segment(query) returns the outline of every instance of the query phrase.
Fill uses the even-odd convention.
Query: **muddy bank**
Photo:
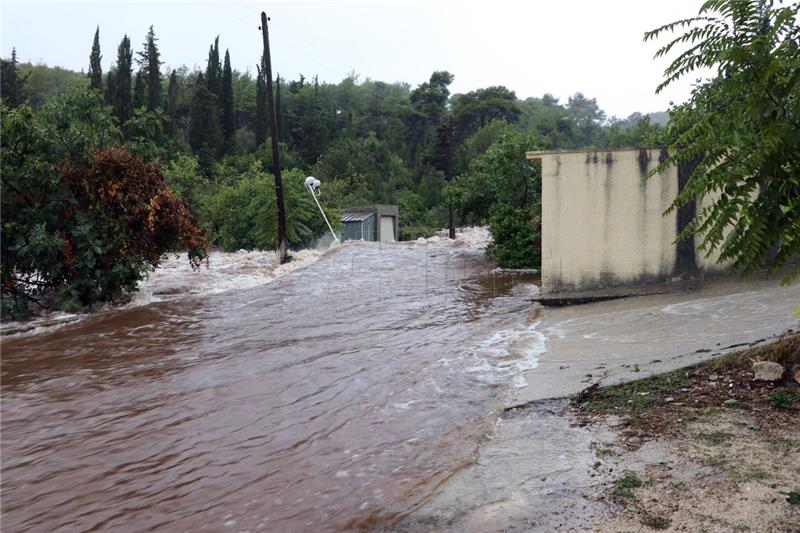
[[[574,411],[582,423],[598,432],[607,431],[610,424],[618,434],[616,438],[603,440],[594,448],[598,457],[618,464],[618,473],[607,487],[604,499],[614,515],[597,529],[610,532],[663,530],[680,531],[800,531],[800,386],[787,372],[784,380],[773,382],[753,380],[752,360],[776,360],[788,368],[800,362],[800,336],[794,335],[762,347],[732,354],[704,364],[621,386],[595,390],[574,398]]]

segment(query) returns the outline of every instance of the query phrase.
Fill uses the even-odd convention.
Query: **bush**
[[[221,185],[200,198],[199,216],[208,230],[211,242],[227,251],[243,249],[274,249],[277,235],[277,221],[274,178],[262,169],[261,162],[255,161],[245,173],[241,175],[236,183],[229,185]],[[287,239],[289,247],[309,246],[315,238],[328,230],[314,202],[304,187],[305,174],[301,170],[294,169],[283,173],[284,196],[287,216]],[[339,211],[329,209],[325,212],[335,229],[341,225]]]
[[[511,268],[539,268],[540,262],[541,166],[526,159],[526,151],[536,148],[536,140],[533,136],[512,132],[503,132],[484,154],[473,161],[468,172],[453,179],[446,187],[445,194],[463,220],[477,221],[489,218],[493,244],[486,250],[494,256],[501,266]]]
[[[117,298],[125,291],[133,290],[146,271],[156,266],[165,252],[189,249],[192,265],[197,267],[205,253],[205,238],[185,204],[165,183],[157,163],[146,163],[132,155],[124,148],[110,146],[119,140],[119,133],[109,111],[94,93],[75,92],[54,102],[38,114],[26,105],[11,111],[2,110],[2,273],[3,312],[18,317],[27,309],[24,300],[39,300],[41,295],[55,296],[55,304],[66,310]]]
[[[538,224],[534,221],[534,208],[515,208],[507,204],[496,204],[491,208],[490,221],[490,231],[494,240],[487,249],[488,253],[493,256],[501,266],[509,268],[538,268],[540,264],[540,240]]]

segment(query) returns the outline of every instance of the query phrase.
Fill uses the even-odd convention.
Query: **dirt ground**
[[[593,466],[600,477],[610,480],[600,496],[611,508],[612,515],[590,529],[610,532],[655,530],[705,532],[751,531],[756,532],[800,532],[800,387],[787,371],[783,380],[775,383],[753,380],[752,360],[770,360],[780,362],[789,370],[800,362],[800,335],[790,333],[778,342],[722,357],[701,365],[614,387],[592,389],[574,398],[573,409],[579,425],[589,427],[611,427],[617,436],[609,442],[598,440],[592,443],[597,459]]]

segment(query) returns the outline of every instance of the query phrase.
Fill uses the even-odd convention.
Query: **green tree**
[[[664,128],[657,124],[652,123],[650,117],[637,112],[635,112],[623,120],[618,120],[614,118],[610,119],[608,126],[605,130],[605,146],[612,147],[623,147],[652,146],[666,144],[667,140],[664,137],[665,133]]]
[[[313,168],[314,175],[324,178],[344,182],[343,190],[345,203],[393,203],[397,192],[409,186],[409,172],[403,161],[389,150],[388,146],[373,135],[367,138],[359,139],[343,138],[329,148]]]
[[[25,83],[30,74],[20,77],[17,71],[17,60],[15,48],[12,48],[12,54],[9,60],[3,59],[0,65],[0,94],[5,105],[13,109],[25,102],[27,98],[25,87]]]
[[[26,307],[19,301],[57,294],[59,308],[74,309],[96,302],[115,299],[125,291],[133,290],[147,271],[155,267],[165,252],[188,249],[195,267],[203,256],[205,241],[202,233],[180,198],[166,186],[156,163],[145,163],[118,146],[120,137],[116,122],[98,94],[80,89],[51,101],[38,113],[25,105],[11,111],[1,107],[3,141],[1,151],[3,170],[0,216],[3,230],[1,275],[4,308],[23,313]]]
[[[197,213],[200,205],[201,198],[212,193],[212,184],[208,178],[203,175],[197,156],[180,153],[177,157],[163,166],[162,172],[167,185],[184,199],[193,213]]]
[[[411,92],[409,97],[412,109],[407,118],[409,141],[412,151],[411,158],[415,159],[426,148],[432,145],[436,130],[442,123],[447,112],[446,108],[450,92],[449,87],[455,77],[447,71],[434,71],[429,81],[421,84]]]
[[[225,152],[232,150],[236,128],[236,119],[234,105],[234,97],[232,72],[229,53],[226,49],[221,85],[221,93],[219,98],[222,132]]]
[[[307,84],[298,90],[294,98],[294,105],[293,114],[289,122],[289,144],[295,148],[307,165],[313,165],[326,150],[331,141],[331,128],[332,124],[330,106],[326,104],[324,95],[316,79],[312,85]]]
[[[219,50],[219,36],[216,36],[214,43],[210,46],[207,64],[206,75],[207,88],[217,97],[221,96],[222,76],[222,71],[220,63]]]
[[[242,173],[236,184],[220,186],[216,192],[202,197],[200,212],[208,230],[211,241],[229,251],[244,249],[274,249],[277,222],[275,196],[272,176],[264,171],[260,162],[256,160]],[[326,230],[313,201],[304,189],[305,173],[293,168],[284,174],[284,191],[287,208],[287,238],[289,246],[308,245],[317,236]],[[334,224],[339,217],[334,217]]]
[[[151,24],[145,40],[143,44],[143,51],[137,53],[137,63],[139,64],[140,70],[146,78],[147,93],[146,100],[147,110],[153,111],[162,105],[161,98],[161,91],[160,56],[153,27]],[[137,85],[138,83],[138,74],[137,76]]]
[[[105,104],[114,108],[116,101],[116,91],[117,87],[116,76],[116,70],[112,68],[106,75],[106,80],[105,89],[103,95]]]
[[[159,108],[151,112],[144,107],[134,109],[133,115],[125,125],[126,146],[132,154],[144,160],[152,160],[156,159],[167,160],[172,157],[177,148],[167,134],[169,121],[163,110]]]
[[[178,79],[177,72],[173,69],[170,76],[167,93],[166,110],[172,124],[174,126],[177,121],[179,84]]]
[[[132,106],[134,110],[146,107],[147,103],[147,83],[145,80],[145,74],[141,71],[137,71],[135,77],[133,95]]]
[[[697,16],[667,24],[645,34],[645,40],[653,40],[668,32],[684,31],[658,50],[655,57],[663,57],[677,47],[687,46],[665,70],[665,79],[657,88],[658,92],[699,68],[712,69],[716,75],[711,79],[695,86],[688,101],[672,110],[670,130],[673,136],[669,157],[653,170],[653,175],[675,165],[696,165],[687,183],[670,208],[693,207],[705,199],[712,204],[699,211],[678,238],[686,238],[695,234],[702,236],[701,248],[709,254],[718,249],[720,261],[731,260],[735,270],[746,273],[765,268],[778,268],[800,255],[800,79],[800,26],[797,21],[799,4],[777,7],[770,0],[709,0],[703,4]]]
[[[211,169],[214,161],[219,155],[219,148],[222,142],[222,136],[217,109],[217,97],[208,89],[203,75],[199,74],[196,81],[194,96],[192,100],[188,135],[191,148],[198,157],[202,168],[207,172]]]
[[[130,118],[132,109],[131,93],[132,85],[132,53],[130,44],[130,40],[126,34],[118,47],[115,78],[116,84],[114,112],[120,123],[123,124]]]
[[[521,112],[518,105],[515,93],[503,86],[495,86],[481,89],[464,94],[455,95],[452,100],[452,112],[457,138],[462,141],[493,120],[502,119],[510,123],[515,123]]]
[[[90,66],[88,76],[90,80],[90,87],[95,90],[102,92],[102,74],[101,61],[102,57],[100,49],[99,34],[99,26],[98,26],[95,33],[90,58]]]
[[[460,215],[468,220],[482,222],[488,218],[493,241],[488,250],[497,260],[500,265],[511,268],[538,268],[540,262],[541,166],[526,159],[526,152],[539,147],[536,137],[506,129],[488,150],[472,162],[468,172],[454,178],[445,188],[445,196],[458,210]]]
[[[573,96],[569,97],[566,109],[575,126],[573,129],[574,143],[578,146],[586,147],[600,144],[601,140],[601,125],[605,119],[605,114],[599,107],[595,98],[588,98],[580,92],[576,92]]]

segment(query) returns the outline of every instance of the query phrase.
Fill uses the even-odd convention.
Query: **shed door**
[[[394,221],[392,216],[380,216],[380,237],[381,241],[395,241],[394,228]]]

